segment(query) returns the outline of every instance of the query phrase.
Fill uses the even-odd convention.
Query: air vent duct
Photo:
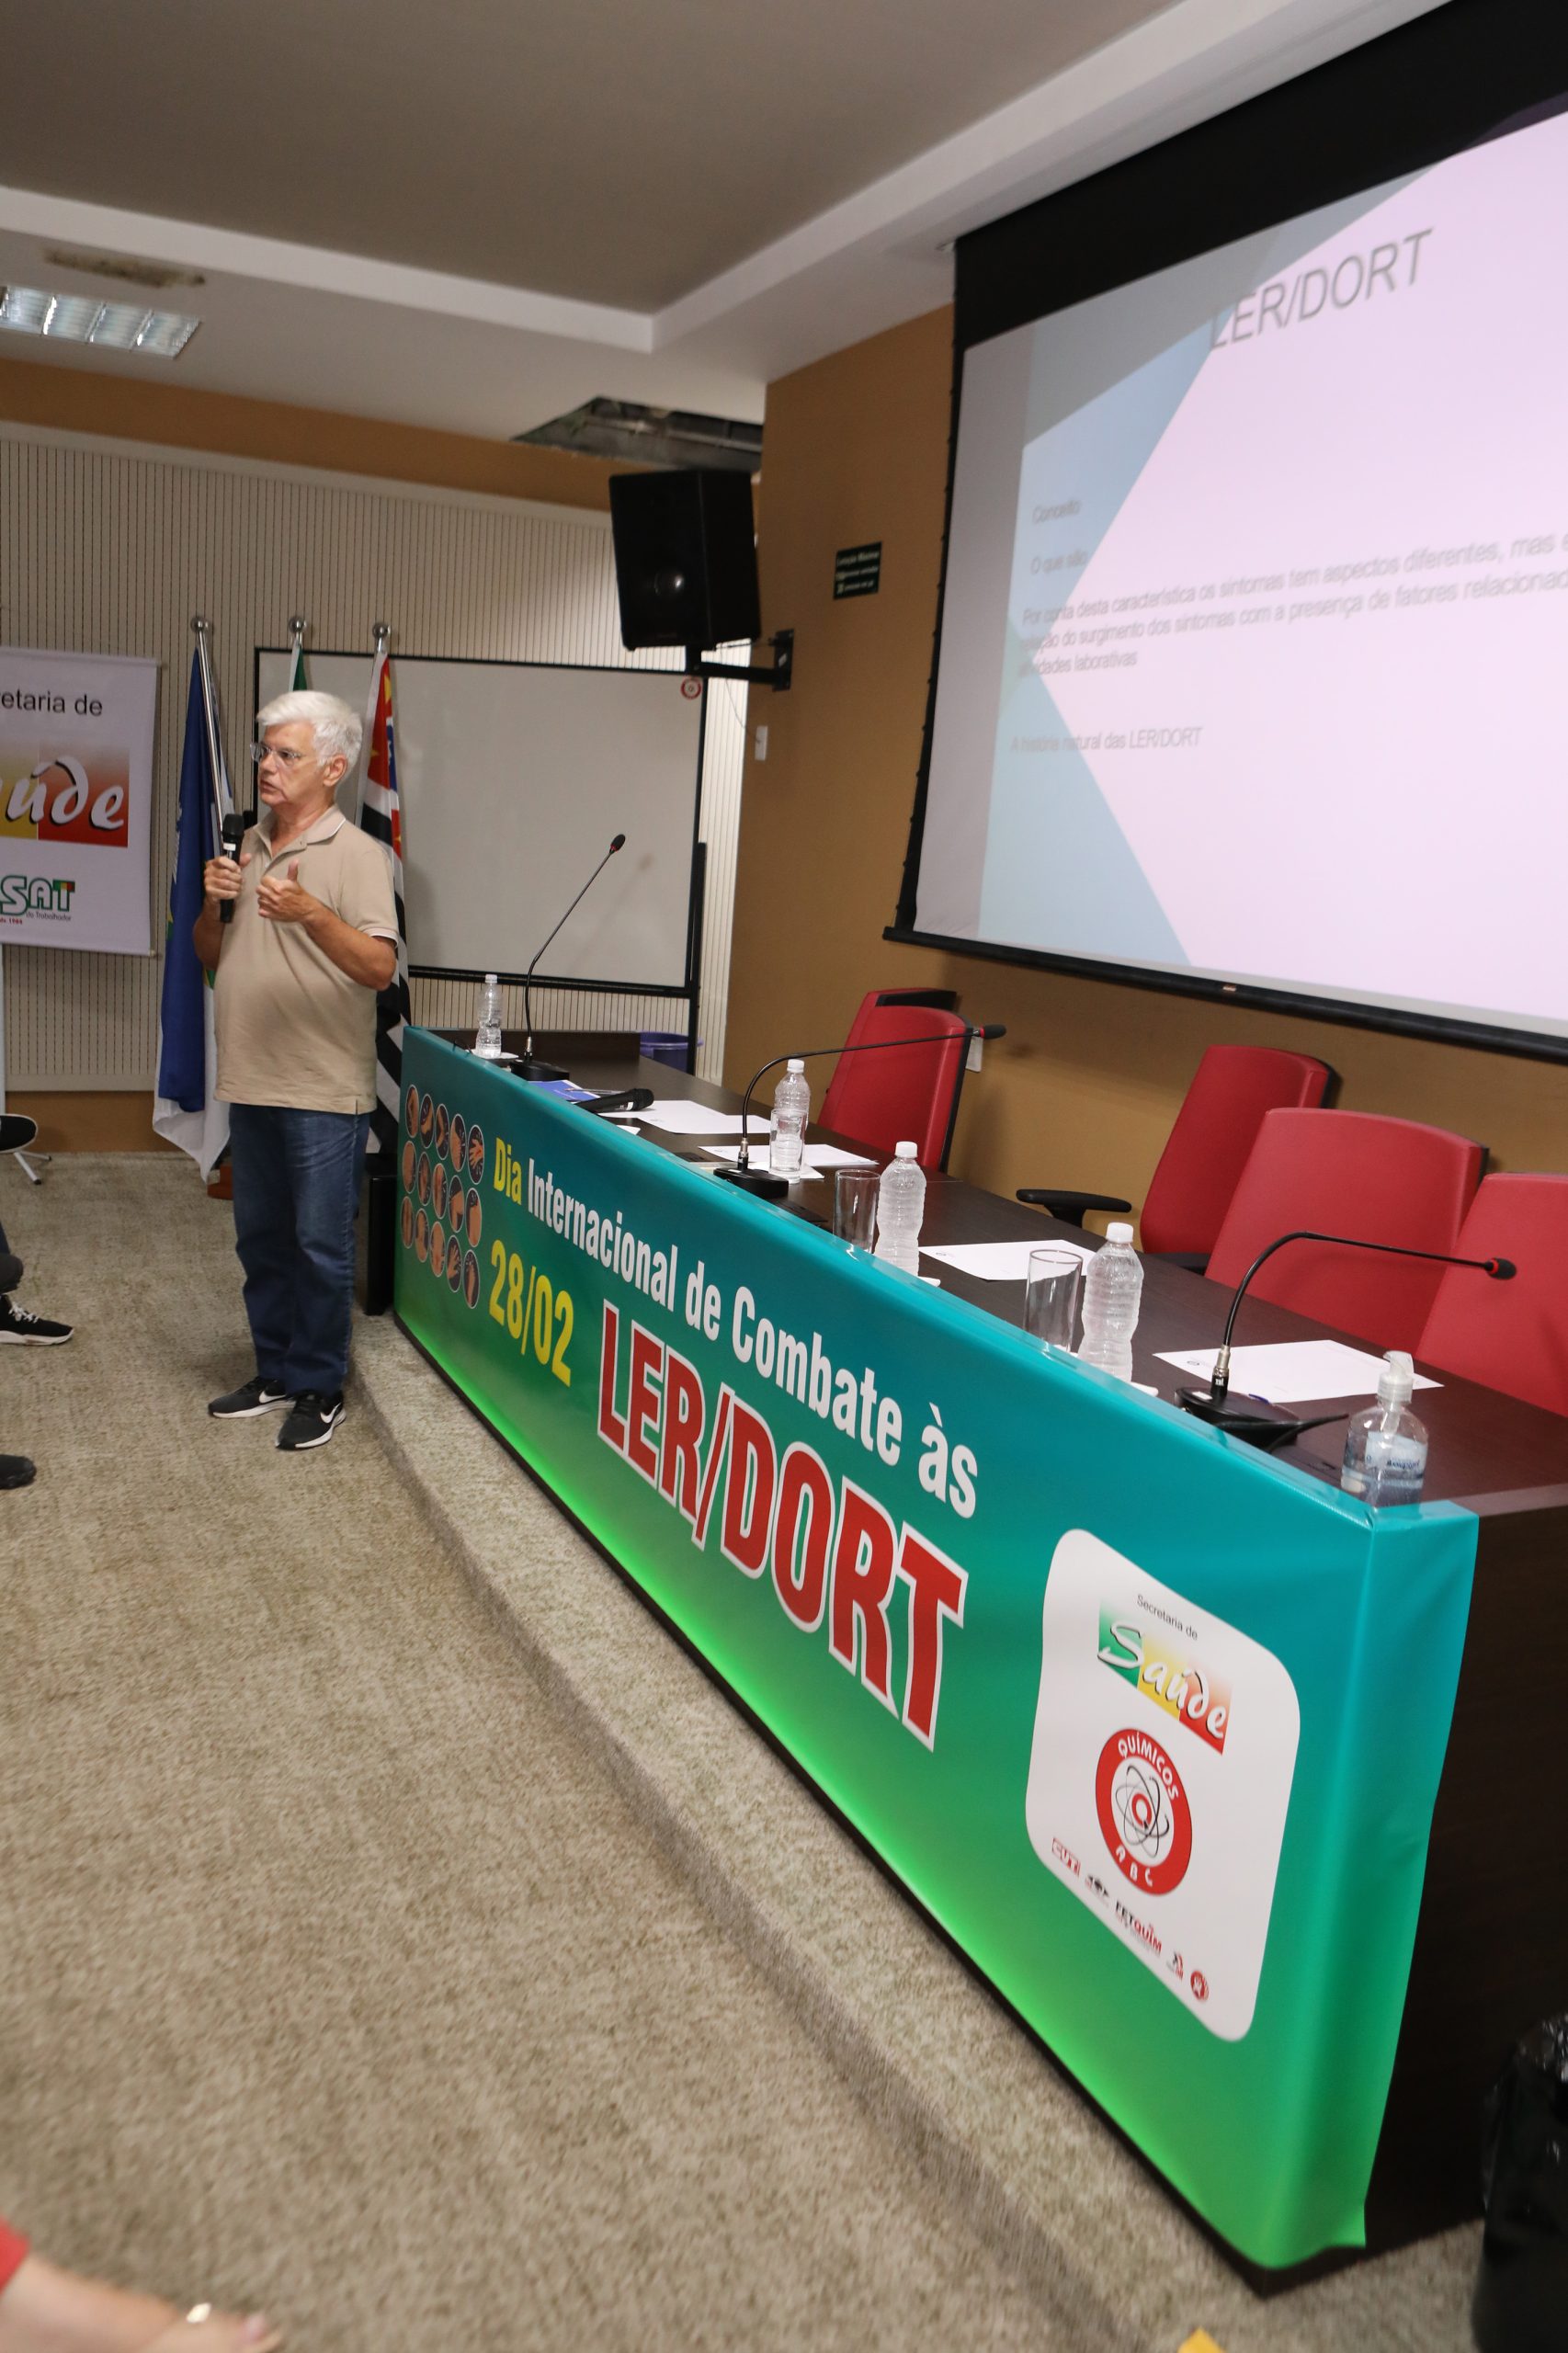
[[[176,287],[197,288],[207,282],[202,273],[176,266],[120,256],[102,255],[64,248],[49,248],[43,257],[52,265],[75,272],[160,291]]]
[[[513,438],[522,444],[566,449],[600,458],[615,459],[647,467],[717,469],[752,474],[761,466],[763,427],[758,424],[676,410],[657,409],[601,395],[551,423]]]

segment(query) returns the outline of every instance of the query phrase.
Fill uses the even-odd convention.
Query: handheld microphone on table
[[[221,855],[237,864],[245,831],[244,819],[239,812],[230,811],[222,816],[221,829],[222,847]],[[220,902],[219,916],[222,923],[228,924],[233,920],[235,902],[230,898]]]
[[[634,1086],[602,1095],[582,1102],[575,1107],[589,1113],[603,1114],[620,1112],[639,1112],[649,1108],[654,1100],[653,1090],[644,1086]]]
[[[1260,1400],[1249,1400],[1242,1406],[1228,1403],[1233,1335],[1240,1306],[1256,1274],[1271,1256],[1289,1243],[1303,1240],[1405,1256],[1479,1270],[1494,1279],[1512,1279],[1517,1271],[1515,1262],[1499,1256],[1478,1259],[1309,1230],[1295,1230],[1278,1238],[1258,1254],[1236,1287],[1207,1389],[1189,1388],[1177,1391],[1176,1401],[1187,1411],[1266,1450],[1276,1450],[1307,1430],[1344,1417],[1336,1414],[1303,1419],[1279,1414]]]
[[[788,1194],[790,1179],[766,1169],[753,1169],[749,1164],[748,1116],[754,1089],[767,1072],[790,1061],[930,1044],[950,1044],[957,1039],[994,1040],[1006,1036],[1006,1024],[965,1025],[960,1029],[887,1040],[883,1039],[849,1042],[777,1056],[761,1065],[748,1083],[742,1107],[740,1148],[734,1166],[721,1166],[715,1173],[720,1180],[736,1185],[759,1199],[778,1199]]]
[[[569,1075],[565,1069],[534,1057],[531,1016],[531,981],[540,961],[611,857],[623,848],[627,836],[622,831],[613,837],[608,847],[567,909],[532,958],[524,980],[525,1051],[511,1066],[514,1074],[527,1081],[562,1079]]]

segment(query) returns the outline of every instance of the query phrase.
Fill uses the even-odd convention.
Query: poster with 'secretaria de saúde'
[[[151,783],[158,665],[150,659],[0,648],[0,943],[148,954],[151,948],[149,874]]]

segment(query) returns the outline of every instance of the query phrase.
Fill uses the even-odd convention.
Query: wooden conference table
[[[1424,1501],[1459,1503],[1478,1520],[1477,1560],[1458,1689],[1432,1827],[1403,2018],[1365,2212],[1369,2248],[1397,2245],[1478,2212],[1482,2099],[1516,2038],[1539,2018],[1568,2005],[1568,1881],[1555,1840],[1563,1693],[1568,1688],[1568,1421],[1426,1367],[1441,1383],[1415,1399],[1432,1438]],[[1135,1376],[1170,1401],[1184,1380],[1158,1353],[1217,1345],[1232,1294],[1225,1288],[1148,1256],[1135,1351]],[[1029,1209],[942,1175],[928,1177],[923,1244],[1086,1238]],[[638,1055],[636,1038],[577,1033],[537,1041],[581,1084],[604,1091],[635,1085],[733,1111],[738,1097]],[[1344,1337],[1258,1299],[1242,1309],[1238,1343]],[[985,1280],[940,1266],[942,1289],[1009,1323],[1020,1322],[1024,1285]],[[1336,1488],[1344,1425],[1308,1432],[1282,1459]],[[792,1188],[789,1209],[821,1224],[831,1218],[831,1177]],[[701,1160],[700,1142],[644,1130],[645,1143],[686,1159]],[[437,1033],[462,1046],[468,1034]],[[1086,1180],[1105,1171],[1065,1171]]]

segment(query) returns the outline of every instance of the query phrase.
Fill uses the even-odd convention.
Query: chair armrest
[[[1096,1193],[1047,1188],[1018,1188],[1016,1197],[1022,1202],[1041,1208],[1061,1221],[1080,1228],[1086,1211],[1122,1212],[1130,1211],[1131,1205],[1127,1200]]]
[[[1199,1275],[1205,1274],[1209,1264],[1209,1253],[1162,1252],[1143,1255],[1154,1256],[1160,1263],[1175,1267]]]

